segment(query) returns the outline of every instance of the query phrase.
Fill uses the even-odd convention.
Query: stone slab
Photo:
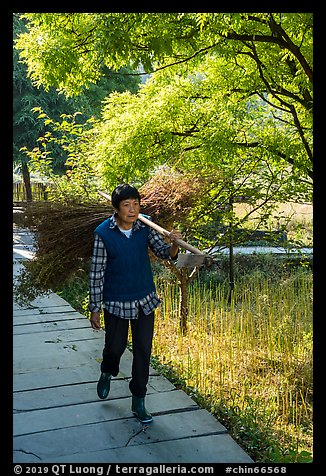
[[[18,374],[30,372],[34,373],[38,372],[41,374],[49,369],[55,369],[59,370],[73,367],[88,366],[98,372],[99,367],[102,357],[102,353],[104,342],[104,332],[98,331],[94,331],[90,328],[91,338],[87,340],[68,342],[56,341],[47,338],[47,334],[45,332],[45,341],[41,341],[36,345],[29,345],[28,340],[28,335],[15,336],[14,343],[14,374]],[[124,377],[131,377],[132,353],[126,349],[121,360],[119,376]],[[16,347],[15,340],[18,338],[25,338],[25,346],[21,340],[21,345]],[[159,375],[156,370],[150,367],[150,375]],[[20,351],[24,348],[24,352]]]
[[[96,368],[92,367],[79,366],[71,368],[59,369],[47,369],[41,372],[38,371],[15,374],[13,377],[13,388],[14,392],[22,392],[36,390],[50,390],[54,387],[73,385],[94,382],[98,380],[100,373],[98,362]],[[155,391],[159,392],[171,390],[175,388],[171,382],[162,376],[153,371],[150,376],[148,385]],[[129,375],[131,366],[131,354],[127,350],[123,357],[122,368],[128,368]],[[130,378],[121,372],[116,378]],[[112,393],[114,388],[113,386]]]
[[[28,452],[36,454],[42,458],[61,456],[77,452],[84,453],[94,446],[96,441],[96,451],[113,448],[123,448],[129,446],[140,446],[158,442],[163,442],[185,438],[191,438],[204,435],[226,433],[226,429],[220,424],[205,410],[199,409],[188,412],[158,415],[152,424],[144,428],[134,417],[130,416],[130,407],[128,417],[123,419],[102,421],[92,424],[61,428],[54,430],[15,437],[15,449],[23,449]]]
[[[15,312],[14,318],[16,321],[17,317],[24,316],[30,316],[28,315],[34,316],[34,315],[38,316],[42,314],[46,315],[48,314],[57,313],[61,313],[78,312],[68,304],[64,305],[61,305],[49,306],[46,308],[35,306],[30,305],[29,307],[23,308],[22,307],[14,308]],[[85,316],[80,315],[84,318]]]
[[[50,293],[50,294],[43,296],[41,296],[33,300],[31,303],[33,306],[37,306],[43,309],[50,307],[64,305],[62,306],[67,306],[67,305],[71,307],[65,300],[58,295],[54,293]]]
[[[39,323],[28,323],[21,325],[13,325],[13,335],[32,334],[50,332],[54,330],[59,331],[69,330],[74,329],[90,329],[90,325],[88,320],[84,319],[77,319],[71,320],[64,320]]]
[[[62,320],[67,320],[82,319],[87,322],[85,317],[76,311],[68,309],[66,312],[38,312],[37,310],[28,312],[27,309],[25,312],[21,311],[16,314],[14,321],[14,325],[20,325],[37,323],[42,322],[54,322]]]
[[[14,242],[13,252],[16,253],[14,252],[20,253],[20,251],[27,251],[33,253],[35,252],[35,248],[34,244],[30,243],[31,244],[27,244],[20,242]]]
[[[25,232],[21,230],[15,230],[13,233],[13,242],[16,246],[16,244],[30,245],[35,246],[35,238],[33,234],[31,233]]]
[[[253,461],[235,442],[228,434],[221,434],[217,435],[209,435],[198,437],[194,439],[187,438],[176,440],[155,443],[138,446],[130,446],[99,451],[94,450],[82,453],[77,453],[53,459],[47,459],[43,462],[68,463],[114,463],[125,464],[132,463],[145,464],[168,463],[172,464],[193,463],[202,464],[206,466],[210,463],[244,463],[253,463]],[[32,456],[35,462],[38,461],[35,456]]]
[[[34,251],[22,248],[14,247],[13,250],[13,259],[32,259],[34,255]]]
[[[41,372],[37,370],[32,371],[28,369],[27,372],[15,373],[13,377],[13,388],[14,392],[20,392],[28,390],[43,389],[57,386],[89,382],[99,378],[99,363],[95,366],[87,366],[81,365],[74,367],[70,367],[62,369],[45,369]]]
[[[31,337],[31,342],[28,341],[29,334],[16,335],[13,349],[15,357],[19,353],[20,357],[15,358],[15,362],[23,361],[26,359],[33,359],[36,357],[42,358],[43,362],[40,362],[41,368],[57,356],[63,360],[65,359],[65,352],[81,352],[86,355],[88,354],[94,356],[97,352],[101,358],[102,348],[102,339],[96,335],[90,332],[88,340],[71,340],[65,341],[64,336],[59,333],[55,333],[49,332],[49,338],[46,337],[47,333],[42,333],[43,339],[38,340],[39,333]],[[20,349],[20,348],[24,349],[23,354]],[[16,338],[19,339],[16,343]]]
[[[13,405],[14,413],[70,405],[82,404],[99,401],[96,389],[99,372],[96,375],[93,371],[92,380],[87,382],[77,382],[73,384],[54,386],[15,392],[13,398]],[[112,379],[110,395],[110,399],[124,398],[130,396],[129,383],[129,379],[124,379],[116,377]],[[151,376],[148,383],[148,394],[174,390],[175,388],[172,384],[161,376]]]
[[[102,336],[99,332],[92,329],[88,321],[84,320],[81,324],[84,324],[84,327],[73,327],[77,321],[80,325],[80,319],[72,322],[72,329],[69,325],[69,321],[64,321],[65,328],[59,330],[55,324],[56,323],[46,323],[52,325],[52,328],[47,327],[48,331],[41,330],[39,325],[35,324],[32,328],[29,326],[31,333],[24,333],[20,334],[16,331],[14,346],[14,350],[19,347],[28,345],[30,347],[37,346],[41,343],[78,342],[84,340],[102,340]],[[26,328],[26,326],[18,326],[21,328]],[[35,331],[36,325],[38,332]]]
[[[62,369],[83,366],[89,366],[97,369],[101,353],[100,351],[93,350],[93,352],[89,349],[85,352],[80,351],[76,352],[71,344],[68,346],[61,346],[62,351],[60,353],[57,348],[56,353],[50,356],[50,354],[46,360],[46,355],[51,351],[55,349],[53,346],[46,349],[36,349],[36,355],[29,355],[27,351],[26,354],[19,352],[14,352],[14,374],[18,373],[33,372],[37,371],[42,372],[48,369]]]
[[[91,402],[83,404],[61,406],[26,412],[20,412],[13,415],[13,423],[14,435],[20,435],[36,433],[88,424],[100,423],[104,421],[118,420],[130,418],[131,414],[131,398],[130,393],[125,398],[109,399],[102,401]],[[169,413],[187,409],[197,409],[199,408],[193,400],[183,392],[178,390],[174,390],[170,392],[155,393],[147,395],[146,400],[146,404],[149,410],[153,415],[164,412]]]

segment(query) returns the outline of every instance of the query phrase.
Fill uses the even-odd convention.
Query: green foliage
[[[119,75],[106,67],[101,68],[101,78],[97,84],[92,84],[87,90],[83,89],[79,97],[68,98],[61,94],[52,86],[45,89],[41,84],[36,87],[28,76],[26,64],[19,58],[19,51],[14,47],[13,58],[13,141],[14,162],[19,165],[23,161],[27,161],[27,156],[21,153],[21,147],[31,149],[37,145],[37,139],[45,133],[44,121],[38,121],[32,110],[39,107],[46,114],[50,116],[53,121],[59,121],[62,114],[72,116],[78,111],[82,111],[80,121],[86,121],[92,117],[100,118],[101,106],[102,101],[110,91],[124,92],[126,89],[134,92],[138,91],[139,78],[127,74],[131,71],[127,68],[122,68]],[[52,152],[53,158],[52,165],[54,173],[61,174],[65,171],[64,164],[68,156],[59,144],[52,142]],[[29,31],[21,14],[14,14],[13,21],[14,42],[20,34]]]
[[[74,274],[57,293],[71,305],[75,309],[82,314],[86,316],[89,314],[88,309],[89,296],[88,291],[88,277],[84,270],[79,270],[79,272]]]
[[[25,15],[29,32],[20,35],[16,43],[35,83],[47,87],[54,86],[70,95],[77,94],[80,89],[98,81],[102,74],[97,65],[101,62],[108,68],[118,69],[130,63],[135,67],[142,63],[146,71],[156,71],[137,94],[113,93],[105,100],[101,120],[94,125],[92,138],[86,155],[96,175],[101,177],[103,185],[110,188],[123,181],[141,185],[164,163],[179,171],[191,171],[195,174],[211,174],[218,178],[208,195],[200,197],[192,215],[193,224],[199,216],[202,223],[211,223],[213,211],[240,196],[261,207],[260,224],[266,220],[272,209],[271,203],[290,199],[311,201],[312,153],[312,20],[311,14],[188,13],[156,14],[136,13],[126,14],[112,13],[98,14],[32,13]],[[239,225],[232,214],[225,212],[223,221]],[[201,231],[195,230],[199,240]]]
[[[293,256],[278,258],[272,254],[259,253],[250,255],[242,254],[236,254],[234,257],[234,272],[235,280],[246,279],[248,275],[256,276],[257,269],[262,277],[269,277],[278,281],[283,277],[289,275],[296,269],[305,270],[310,274],[312,266],[312,260],[307,257],[299,257],[294,258]],[[228,255],[219,255],[217,259],[217,266],[210,270],[208,273],[206,269],[201,269],[198,274],[199,281],[204,285],[212,284],[218,286],[227,281],[229,276],[230,267]]]
[[[141,62],[146,70],[150,70],[153,54],[162,60],[168,52],[172,52],[173,45],[178,43],[177,36],[191,35],[193,20],[187,19],[179,21],[179,14],[150,14],[132,13],[128,14],[114,13],[64,13],[44,14],[27,14],[23,16],[28,20],[29,32],[21,37],[17,44],[29,66],[29,74],[36,85],[44,84],[47,88],[52,85],[68,94],[77,94],[81,92],[83,85],[89,85],[98,81],[102,74],[97,65],[104,63],[107,67],[117,70],[131,63],[133,68],[137,68]]]
[[[302,70],[312,65],[312,13],[277,14],[257,13],[256,14],[236,13],[110,13],[30,13],[24,15],[28,23],[29,31],[20,36],[18,47],[22,49],[22,54],[29,66],[29,74],[37,84],[53,85],[70,93],[76,92],[82,85],[96,81],[101,76],[97,66],[102,62],[109,67],[117,69],[131,62],[134,68],[141,64],[150,72],[155,64],[163,66],[172,62],[183,62],[193,57],[194,61],[200,60],[207,51],[220,54],[229,59],[243,58],[255,63],[255,50],[261,57],[260,62],[266,70],[278,63],[278,70],[271,76],[276,85],[279,78],[287,75],[290,80],[296,79],[294,86],[307,83],[298,64],[302,65]],[[298,47],[303,57],[298,55]]]
[[[156,73],[155,77],[145,85],[137,95],[125,94],[110,95],[104,106],[101,122],[97,123],[94,132],[96,138],[95,145],[90,152],[90,158],[97,166],[98,173],[104,178],[106,187],[113,187],[116,183],[124,181],[137,183],[146,181],[161,165],[169,165],[172,170],[191,172],[195,175],[211,175],[215,180],[206,196],[202,194],[193,213],[193,224],[196,216],[201,215],[201,224],[213,220],[213,210],[223,209],[224,222],[229,222],[229,217],[226,209],[232,196],[236,202],[239,196],[257,206],[262,205],[261,222],[270,214],[276,202],[297,198],[309,201],[311,197],[311,188],[306,178],[306,166],[289,168],[288,163],[279,157],[288,154],[289,138],[293,137],[293,127],[284,125],[278,127],[280,133],[276,139],[269,132],[269,118],[264,126],[264,118],[270,108],[259,99],[250,100],[251,107],[248,111],[248,100],[225,99],[225,89],[218,90],[218,78],[225,74],[228,66],[215,58],[210,58],[200,67],[205,68],[205,76],[195,70],[183,77],[176,73]],[[299,157],[300,141],[297,141],[295,157]],[[278,142],[278,152],[274,150],[274,142]]]
[[[49,288],[43,284],[43,279],[42,281],[43,274],[42,267],[44,263],[40,262],[28,261],[23,264],[24,268],[23,269],[14,280],[13,285],[13,295],[15,302],[22,307],[26,307],[30,306],[31,302],[38,297],[49,294],[51,292]]]
[[[73,113],[77,109],[82,106],[82,101],[75,99],[68,99],[57,93],[53,87],[46,92],[43,87],[35,88],[27,77],[27,68],[25,64],[20,61],[18,51],[14,49],[13,62],[13,153],[14,162],[17,164],[28,160],[27,156],[21,153],[22,147],[26,147],[31,149],[37,145],[37,141],[44,131],[44,125],[43,121],[38,121],[36,117],[33,113],[33,109],[38,107],[45,113],[51,113],[51,117],[56,121],[63,112],[68,113]],[[67,157],[63,150],[59,147],[53,144],[53,170],[57,173],[63,171],[63,165]],[[22,31],[27,30],[19,14],[14,14],[14,38]]]
[[[206,75],[208,59],[213,73],[210,79],[211,91],[236,107],[239,101],[244,102],[241,119],[256,112],[256,122],[252,122],[251,129],[241,128],[233,139],[246,147],[255,142],[253,135],[262,130],[261,145],[265,145],[265,136],[270,137],[269,152],[278,155],[311,175],[312,105],[312,13],[276,13],[236,14],[211,13],[207,14],[183,13],[128,13],[85,14],[81,13],[31,13],[25,15],[29,31],[19,36],[15,46],[21,50],[21,58],[27,63],[29,74],[37,85],[52,86],[69,94],[77,94],[83,86],[97,81],[102,73],[97,65],[103,64],[116,70],[131,62],[135,68],[142,64],[147,71],[152,71],[152,64],[166,76],[171,73],[177,76],[176,80],[193,76],[193,82]],[[280,136],[288,146],[285,152],[278,148]],[[282,128],[287,124],[290,133],[285,140]],[[263,109],[257,107],[257,98],[265,105]],[[185,95],[176,95],[177,105]],[[303,150],[298,151],[297,142],[303,146]],[[193,95],[192,99],[198,101],[201,96]],[[233,123],[240,117],[236,114]],[[266,125],[262,129],[262,119]],[[206,137],[211,137],[209,129]],[[221,116],[220,111],[214,119]]]
[[[78,122],[78,115],[82,114],[78,112],[72,115],[62,114],[59,121],[55,121],[45,114],[40,107],[35,107],[32,111],[38,115],[38,119],[45,123],[45,134],[38,139],[39,146],[29,150],[25,147],[21,147],[21,151],[26,153],[29,158],[29,165],[31,170],[36,172],[47,179],[51,186],[49,189],[49,200],[72,202],[78,201],[80,203],[94,199],[97,190],[98,184],[91,162],[87,158],[85,154],[85,148],[87,148],[92,136],[91,127],[95,119],[92,118],[83,123]],[[55,165],[54,150],[59,149],[63,151],[66,156],[65,164],[65,174],[60,176],[55,173]]]

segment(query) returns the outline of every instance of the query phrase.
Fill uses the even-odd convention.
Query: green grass
[[[237,281],[233,302],[229,305],[227,301],[227,284],[210,287],[197,282],[191,287],[189,307],[189,330],[186,336],[180,336],[178,321],[178,291],[176,287],[160,285],[164,304],[157,313],[153,350],[153,364],[218,418],[229,430],[232,435],[256,462],[309,462],[312,457],[312,273],[304,271],[288,275],[281,283],[270,279],[258,271]]]

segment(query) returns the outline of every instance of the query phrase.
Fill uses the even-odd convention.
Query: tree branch
[[[281,26],[281,25],[277,23],[274,19],[272,12],[270,15],[270,27],[272,31],[276,34],[282,39],[284,43],[284,47],[290,51],[296,57],[298,61],[301,65],[305,73],[309,79],[312,84],[313,82],[313,73],[312,69],[302,54],[299,47],[293,43],[293,42]]]
[[[294,163],[294,159],[279,151],[275,149],[270,149],[266,147],[264,149],[268,150],[277,156],[281,158],[287,162],[291,165],[295,164]],[[261,146],[263,145],[258,142],[254,142],[250,143],[245,142],[241,143],[242,142],[237,142],[234,144],[240,147],[248,148],[263,147]],[[308,149],[307,153],[309,158],[311,162],[313,162],[313,158],[309,147],[307,144]],[[312,180],[313,176],[313,171],[308,169],[307,172],[308,175]]]

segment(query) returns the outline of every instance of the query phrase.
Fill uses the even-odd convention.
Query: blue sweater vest
[[[116,227],[110,229],[107,219],[98,226],[95,231],[103,240],[107,253],[107,263],[104,280],[103,297],[104,301],[131,301],[143,298],[155,290],[152,270],[148,253],[148,241],[149,227],[145,226],[134,231],[129,239]]]

